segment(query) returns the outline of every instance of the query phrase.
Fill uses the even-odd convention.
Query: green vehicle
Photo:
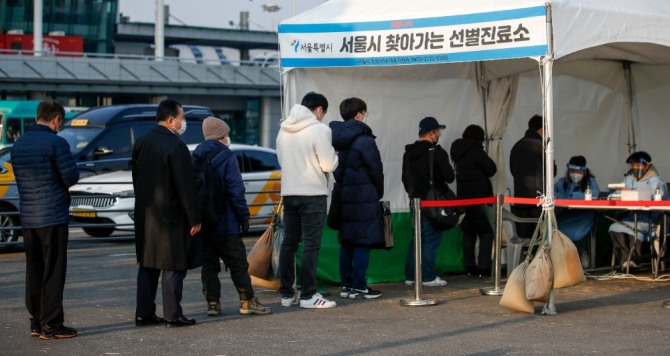
[[[25,131],[31,124],[35,122],[35,117],[40,100],[0,100],[0,148],[11,146]],[[86,110],[88,108],[70,107],[66,107],[65,121],[75,116],[79,113]]]

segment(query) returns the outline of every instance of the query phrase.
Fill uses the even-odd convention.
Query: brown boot
[[[240,314],[245,315],[255,314],[258,315],[263,315],[270,314],[273,310],[269,307],[263,306],[255,297],[248,300],[241,300]]]

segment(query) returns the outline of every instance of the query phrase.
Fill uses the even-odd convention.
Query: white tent
[[[664,0],[437,0],[331,0],[316,8],[284,21],[279,28],[284,94],[284,115],[308,90],[323,93],[332,103],[325,120],[339,120],[337,105],[346,97],[359,96],[369,104],[369,124],[377,136],[385,170],[385,199],[391,200],[394,211],[406,210],[409,203],[401,182],[401,160],[405,145],[416,140],[419,120],[426,116],[434,116],[448,127],[440,142],[447,150],[468,124],[480,124],[490,135],[489,154],[497,161],[499,174],[495,178],[496,192],[506,192],[511,181],[507,169],[509,151],[514,142],[523,136],[528,119],[536,113],[545,115],[546,132],[551,137],[546,158],[555,157],[561,177],[569,157],[580,154],[586,157],[602,188],[608,183],[621,181],[626,168],[624,161],[630,150],[648,150],[661,174],[670,174],[670,157],[665,155],[666,133],[670,132],[670,121],[664,117],[670,108],[670,4]],[[510,28],[516,41],[505,43],[508,37]],[[553,179],[548,177],[546,186],[552,186]]]

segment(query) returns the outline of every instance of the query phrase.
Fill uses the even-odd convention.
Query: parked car
[[[9,243],[18,241],[22,231],[13,228],[20,226],[18,213],[19,207],[19,201],[18,190],[16,185],[12,166],[11,165],[11,147],[0,148],[0,229],[0,251],[4,250],[7,246],[3,246],[3,243]]]
[[[78,184],[70,188],[71,200],[70,214],[74,223],[98,224],[82,228],[84,232],[93,237],[105,237],[111,235],[115,230],[128,231],[134,231],[134,195],[131,171],[126,170],[89,177],[80,180]],[[267,228],[272,219],[274,208],[280,201],[280,169],[275,150],[256,146],[233,144],[229,147],[236,155],[246,190],[246,197],[251,215],[250,228],[255,231]],[[192,143],[189,148],[192,152],[197,145]]]
[[[95,108],[84,112],[64,123],[59,135],[67,140],[83,177],[120,170],[128,169],[133,146],[137,138],[145,134],[155,126],[157,105],[147,104],[135,104],[131,105],[116,105]],[[202,121],[209,116],[213,116],[212,112],[208,107],[184,105],[185,118],[188,122],[188,129],[180,138],[187,144],[198,143],[204,140],[202,132]]]

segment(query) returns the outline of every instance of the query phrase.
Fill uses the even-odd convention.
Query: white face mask
[[[187,128],[187,122],[185,118],[182,120],[181,121],[181,126],[179,130],[178,131],[179,135],[183,135],[185,132]]]
[[[569,175],[572,182],[577,183],[581,181],[584,175],[585,174],[579,173],[570,173]]]

